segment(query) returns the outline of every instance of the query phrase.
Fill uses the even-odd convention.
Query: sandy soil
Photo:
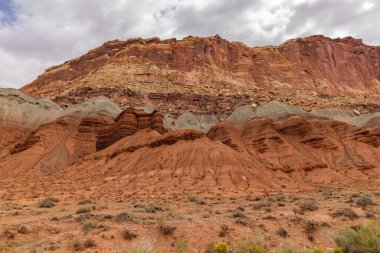
[[[379,218],[380,210],[378,205],[362,207],[356,203],[363,196],[368,196],[376,203],[380,203],[380,190],[357,185],[343,189],[338,187],[330,188],[315,185],[317,190],[306,193],[283,193],[248,192],[222,189],[173,192],[157,195],[142,190],[134,195],[124,191],[120,185],[86,181],[77,182],[48,178],[23,181],[0,181],[0,245],[8,252],[102,252],[116,252],[129,251],[142,241],[151,241],[155,248],[168,252],[177,252],[180,243],[187,242],[186,252],[203,252],[212,244],[223,241],[233,244],[241,243],[247,240],[264,243],[270,249],[286,245],[311,248],[320,245],[327,247],[333,246],[332,232],[344,225],[354,226],[361,224],[369,218]],[[54,203],[50,208],[39,206],[48,196],[54,199],[43,203]],[[343,209],[354,211],[349,217],[337,215]],[[226,234],[221,233],[223,225]]]

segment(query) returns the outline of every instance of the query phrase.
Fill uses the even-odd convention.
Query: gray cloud
[[[257,46],[269,44],[278,44],[290,38],[318,34],[334,37],[353,36],[364,39],[364,43],[380,45],[380,30],[376,28],[380,4],[377,0],[358,1],[354,0],[279,0],[274,1],[256,0],[232,0],[228,1],[212,0],[141,0],[137,1],[127,0],[116,0],[106,2],[102,0],[68,0],[62,1],[40,0],[36,1],[24,0],[6,0],[8,8],[0,8],[0,18],[12,16],[12,22],[0,22],[0,86],[21,87],[34,79],[46,68],[82,54],[106,41],[114,39],[126,39],[132,37],[144,37],[181,38],[188,35],[203,36],[218,34],[227,39],[241,41],[250,46]]]

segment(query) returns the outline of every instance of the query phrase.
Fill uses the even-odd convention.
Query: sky
[[[163,39],[175,37],[180,39],[189,35],[196,36],[209,36],[217,34],[226,39],[234,41],[240,41],[250,46],[277,45],[291,38],[320,34],[334,38],[350,36],[363,39],[364,43],[371,45],[380,45],[380,0],[212,0],[45,0],[0,0],[0,87],[8,87],[19,88],[32,81],[47,68],[83,54],[107,41],[117,39],[124,40],[137,37],[159,37]]]

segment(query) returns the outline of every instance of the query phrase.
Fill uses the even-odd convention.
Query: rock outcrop
[[[126,184],[126,189],[135,189],[148,184],[161,189],[182,189],[190,187],[198,187],[202,188],[219,187],[247,189],[298,190],[312,188],[304,181],[325,184],[343,184],[361,181],[376,184],[380,182],[379,166],[380,162],[380,130],[377,113],[356,115],[351,111],[335,113],[329,111],[307,112],[295,106],[274,102],[264,105],[238,108],[225,120],[220,122],[211,116],[186,113],[171,121],[159,111],[148,107],[143,109],[129,108],[123,111],[113,102],[105,98],[98,98],[67,108],[62,108],[48,101],[42,107],[31,98],[21,99],[24,95],[17,93],[8,94],[11,103],[4,103],[6,96],[3,97],[3,111],[1,124],[2,138],[0,144],[0,177],[5,178],[37,178],[50,175],[73,180],[103,180],[110,178]],[[12,117],[8,113],[14,111],[18,113],[12,115],[25,115],[31,107],[37,113],[34,117],[33,125],[23,124],[23,117]],[[52,114],[40,118],[36,117],[40,112]],[[170,133],[164,126],[164,121],[172,127]]]
[[[230,42],[216,35],[212,37],[187,37],[182,40],[136,39],[130,39],[126,41],[110,41],[80,57],[48,69],[34,81],[21,89],[29,94],[53,98],[64,95],[85,87],[126,88],[131,92],[143,92],[147,93],[158,92],[168,93],[179,92],[214,95],[223,94],[252,94],[255,88],[276,88],[282,90],[305,92],[320,92],[325,94],[342,95],[350,95],[367,94],[380,91],[380,47],[364,45],[361,40],[350,37],[344,38],[332,39],[322,36],[315,36],[290,40],[278,46],[249,47],[239,42]]]
[[[97,130],[97,139],[96,146],[97,150],[103,149],[113,144],[118,140],[130,135],[133,135],[137,130],[146,129],[151,129],[163,134],[166,130],[163,125],[163,114],[155,110],[151,112],[147,112],[143,110],[138,110],[130,108],[123,111],[116,119],[114,124],[105,127]]]

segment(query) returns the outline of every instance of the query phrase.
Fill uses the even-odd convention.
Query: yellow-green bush
[[[343,253],[343,251],[341,247],[336,246],[334,247],[333,248],[333,253]]]
[[[316,246],[318,247],[314,248],[313,253],[324,253],[325,251],[323,247],[321,246]]]
[[[341,228],[343,229],[338,230],[334,236],[334,239],[337,245],[341,248],[343,252],[348,253],[364,252],[369,253],[378,253],[380,246],[380,220],[372,220],[365,224],[359,229],[357,230],[347,227]]]
[[[268,253],[268,251],[263,247],[259,245],[252,245],[254,246],[249,246],[248,249],[248,253]]]
[[[228,243],[224,242],[218,242],[220,243],[216,243],[213,247],[213,252],[216,253],[227,253],[229,249],[229,247]]]

